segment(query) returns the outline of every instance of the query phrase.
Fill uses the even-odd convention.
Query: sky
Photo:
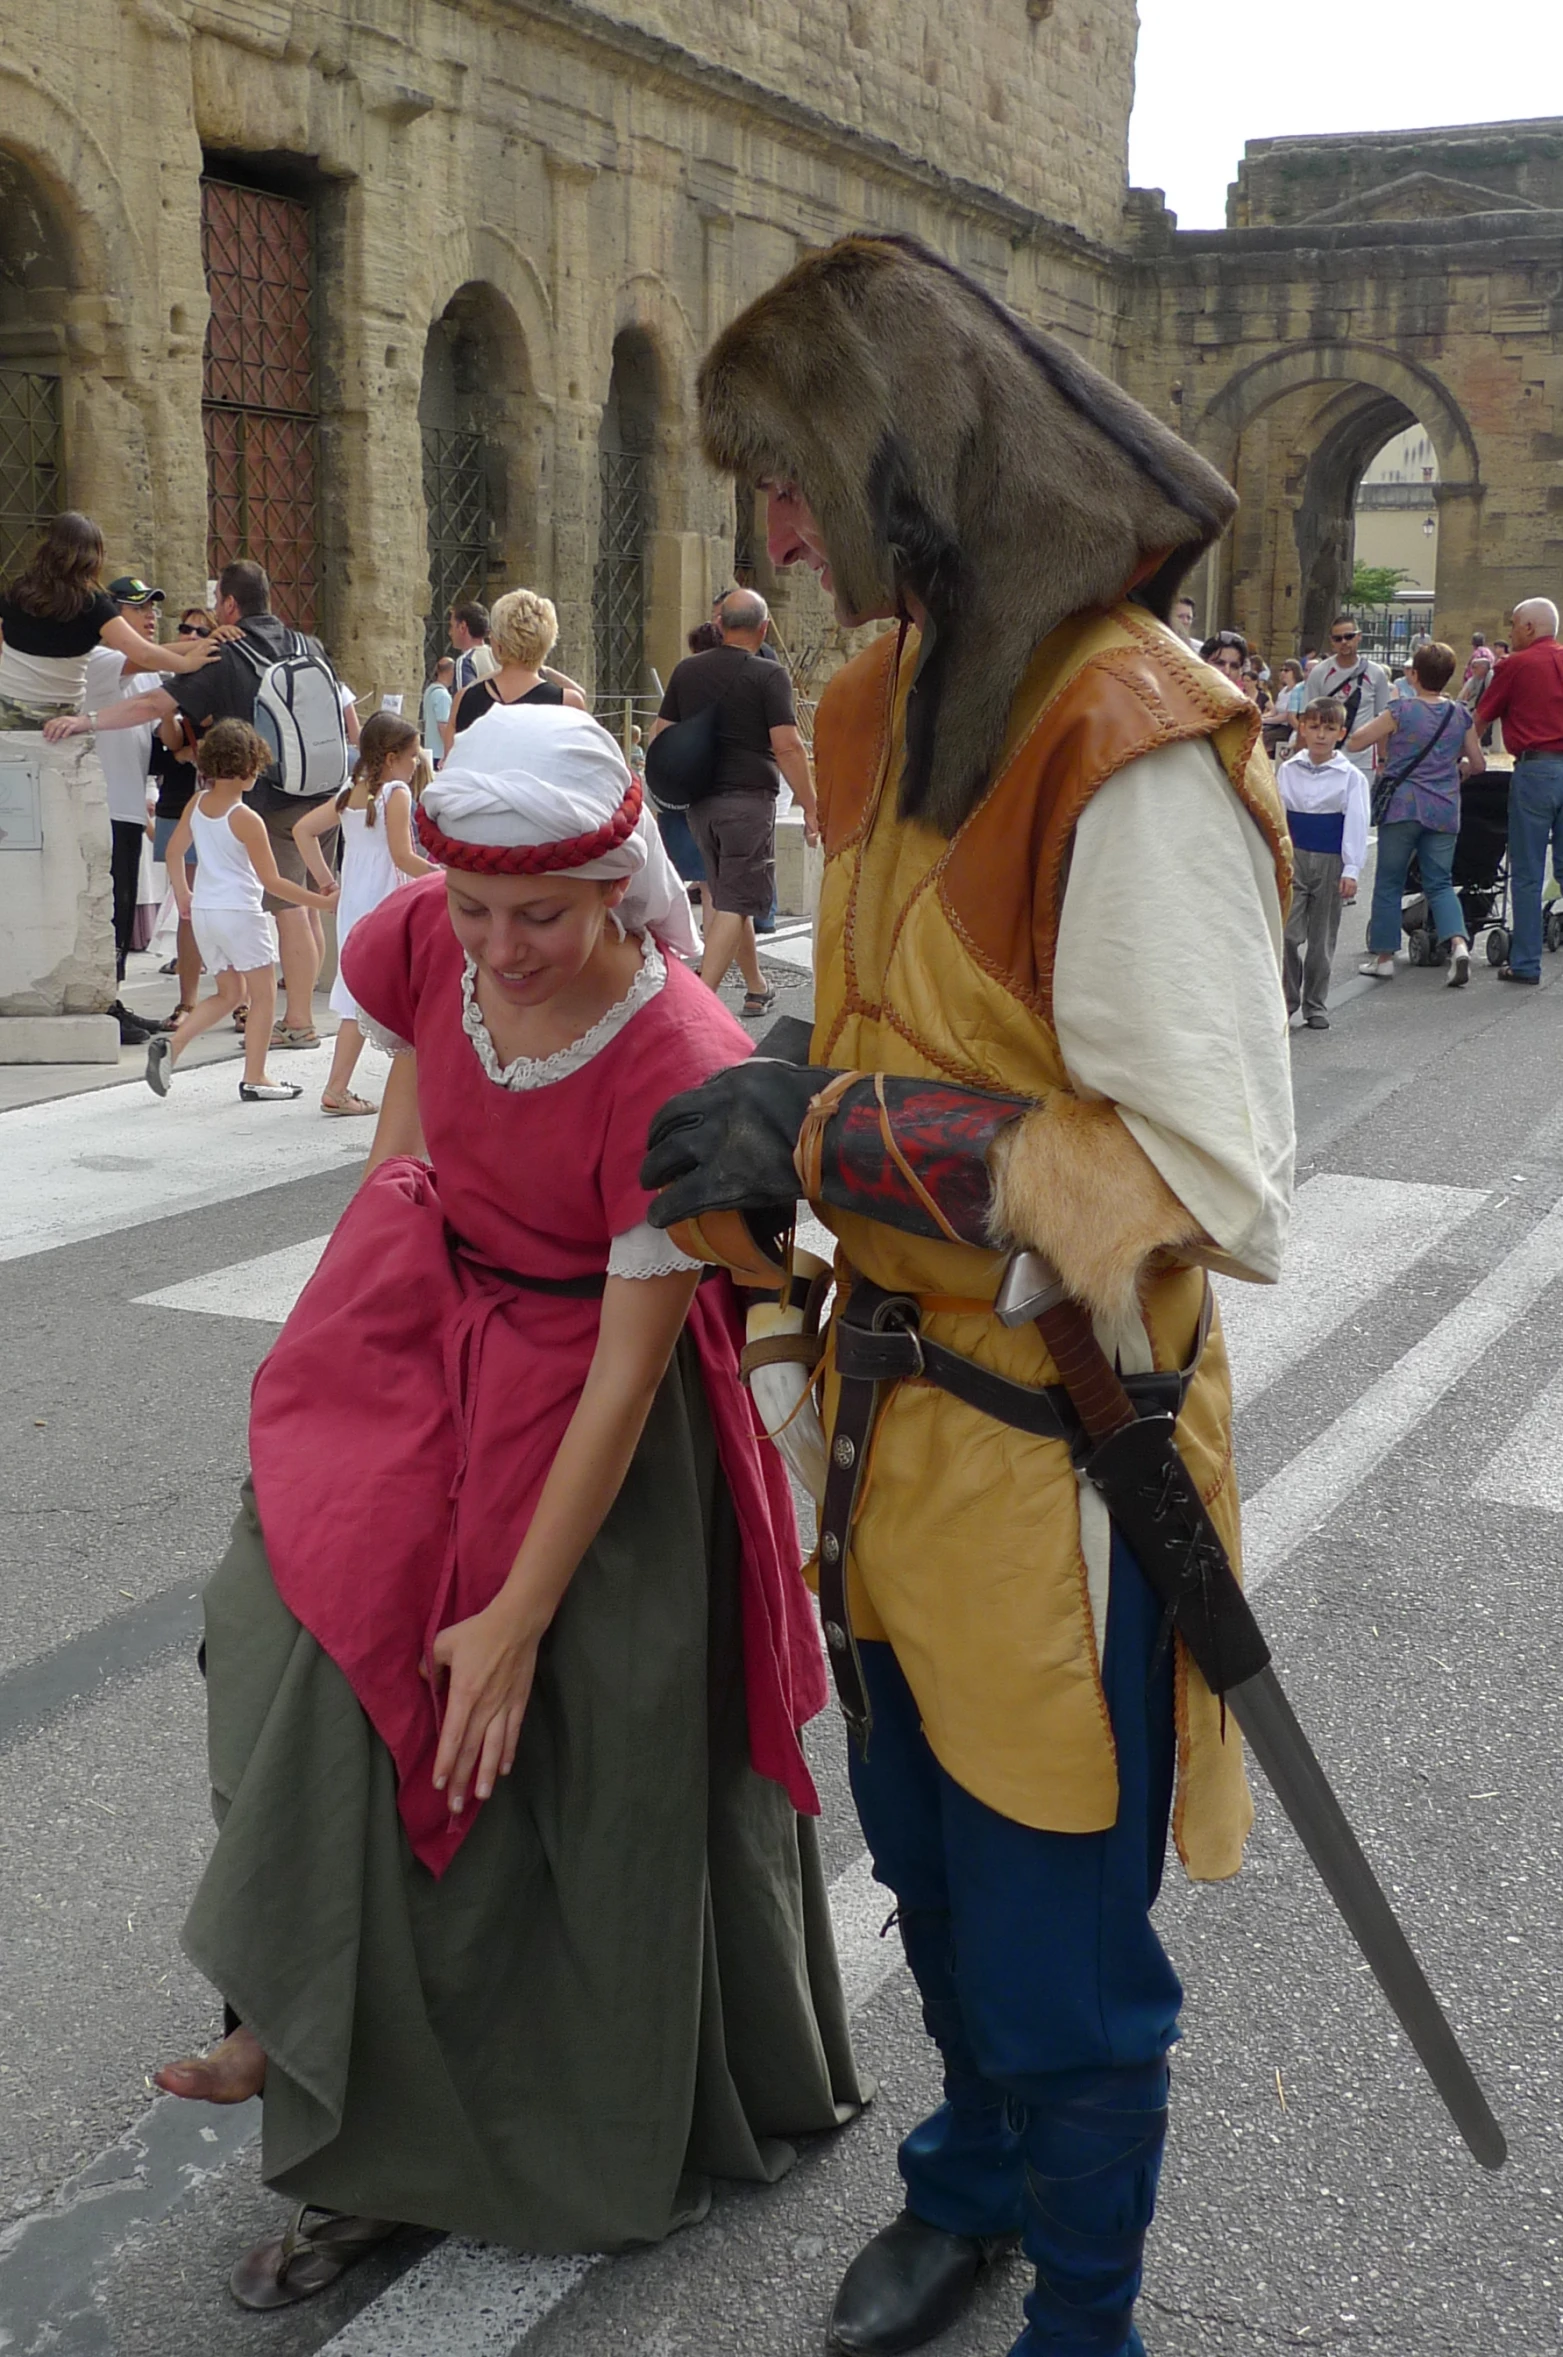
[[[1191,0],[1141,0],[1136,106],[1130,128],[1130,180],[1136,186],[1162,188],[1183,229],[1224,227],[1226,194],[1247,139],[1318,132],[1360,132],[1563,115],[1563,7],[1558,0],[1533,0],[1529,8],[1483,0],[1427,0],[1392,15],[1256,0],[1214,15]]]

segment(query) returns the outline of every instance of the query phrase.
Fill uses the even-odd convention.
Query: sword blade
[[[1406,1936],[1272,1670],[1267,1668],[1226,1690],[1226,1703],[1472,2155],[1486,2168],[1497,2170],[1508,2156],[1505,2137]]]

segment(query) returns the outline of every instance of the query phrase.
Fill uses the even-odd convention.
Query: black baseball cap
[[[147,584],[137,576],[121,576],[108,585],[108,593],[117,603],[138,606],[164,602],[165,594],[161,589]]]

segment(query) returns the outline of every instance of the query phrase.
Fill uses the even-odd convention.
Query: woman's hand
[[[452,1815],[462,1813],[470,1787],[481,1802],[492,1795],[496,1778],[511,1772],[535,1673],[542,1629],[524,1626],[502,1595],[485,1610],[440,1632],[433,1646],[434,1677],[446,1677],[441,1732],[434,1769],[435,1789],[446,1793]]]

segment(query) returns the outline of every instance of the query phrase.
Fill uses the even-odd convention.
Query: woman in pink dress
[[[253,2307],[308,2297],[400,2221],[557,2253],[652,2241],[702,2211],[711,2175],[772,2179],[791,2159],[788,2137],[838,2124],[861,2098],[846,2034],[798,1729],[823,1703],[821,1659],[784,1477],[738,1381],[738,1303],[648,1227],[638,1172],[653,1111],[748,1050],[742,1029],[671,951],[693,945],[685,898],[611,737],[572,707],[533,707],[485,717],[424,797],[418,832],[441,873],[394,896],[354,929],[344,969],[366,1029],[395,1055],[366,1177],[254,1386],[250,1494],[205,1604],[212,1786],[221,1832],[185,1928],[186,1951],[227,2000],[230,2033],[212,2053],[158,2073],[173,2093],[225,2101],[264,2091],[264,2176],[303,2207],[288,2230],[241,2259],[232,2288]]]

